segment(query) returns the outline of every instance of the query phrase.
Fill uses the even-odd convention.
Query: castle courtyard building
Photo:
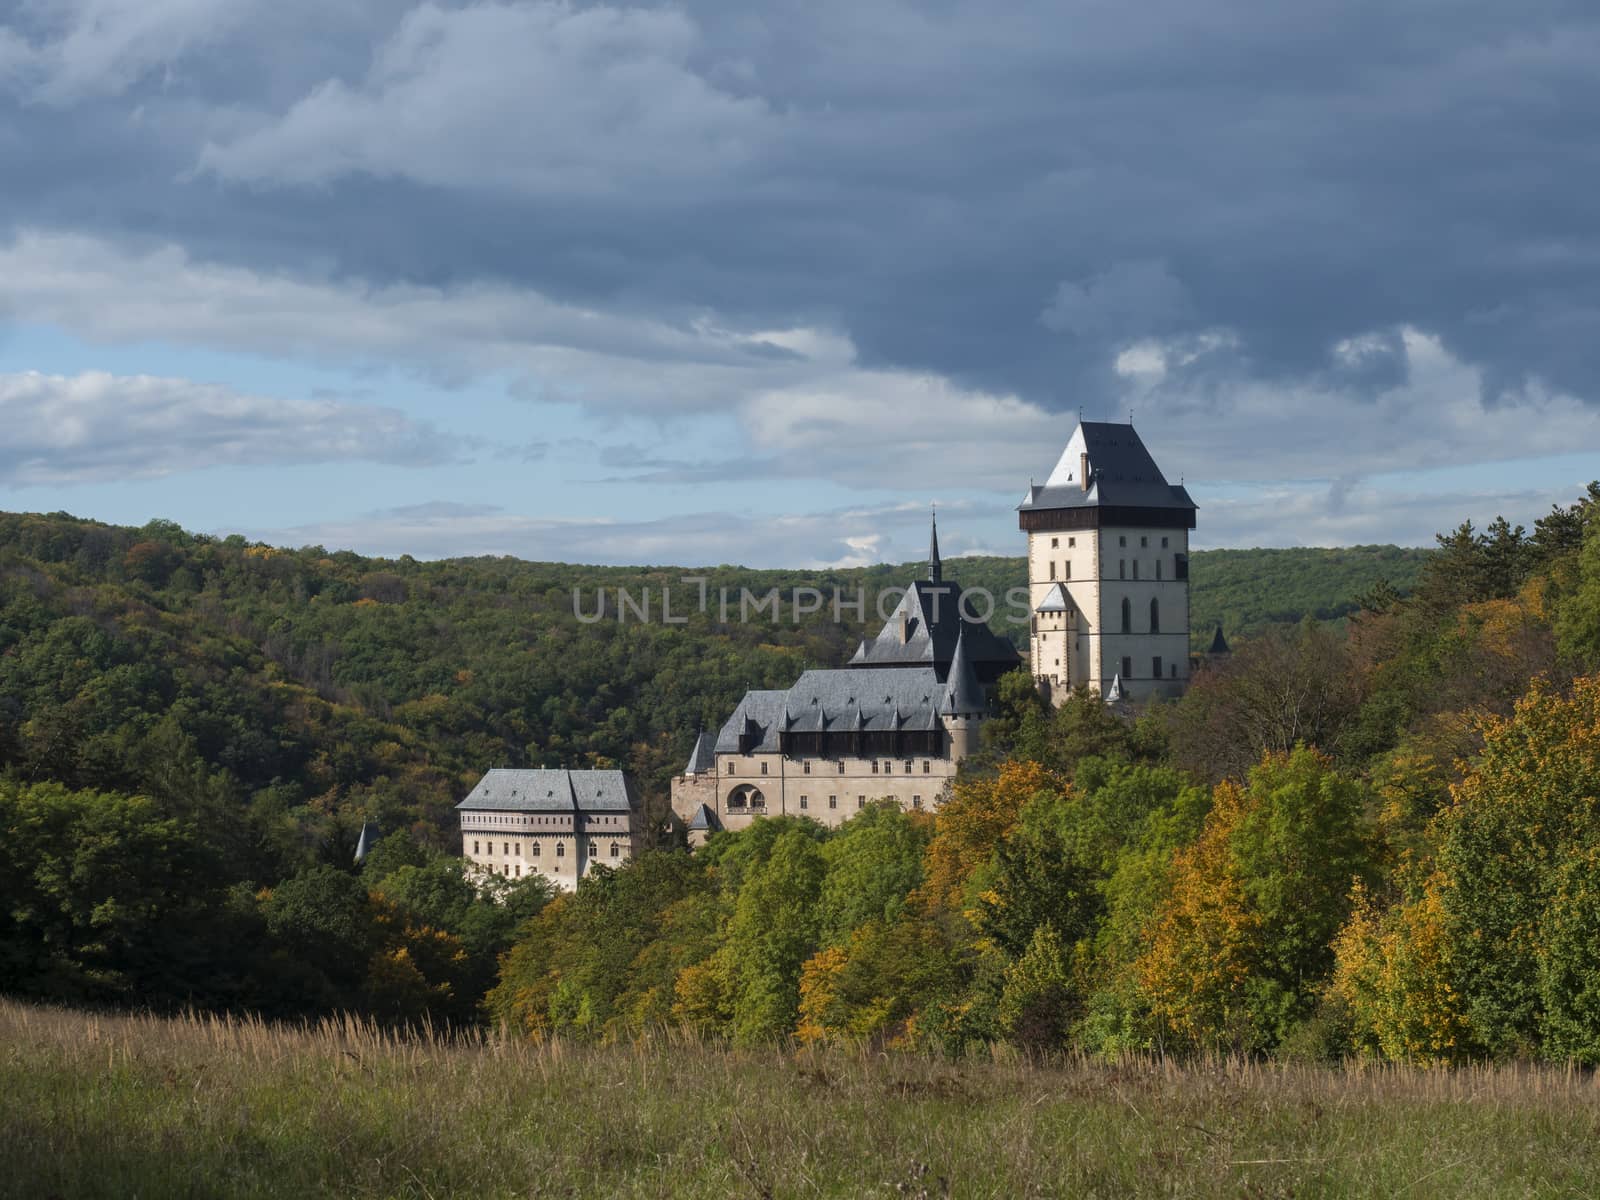
[[[465,859],[474,871],[514,880],[540,874],[562,890],[571,891],[598,865],[617,867],[632,859],[641,849],[641,811],[629,782],[620,770],[494,769],[487,772],[464,801],[457,804]]]
[[[1001,675],[1021,664],[1015,648],[977,619],[956,581],[944,579],[935,527],[931,539],[927,578],[912,581],[879,634],[862,642],[845,668],[805,671],[791,688],[749,691],[715,736],[701,733],[683,773],[672,780],[672,807],[697,844],[717,829],[745,827],[760,816],[785,814],[809,817],[831,827],[842,823],[874,801],[889,799],[909,810],[934,810],[944,798],[959,761],[978,746],[978,729],[988,713],[990,689]]]

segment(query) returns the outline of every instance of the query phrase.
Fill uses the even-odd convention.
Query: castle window
[[[865,799],[865,795],[858,795],[858,810],[863,809],[864,807]]]
[[[541,849],[540,843],[536,842],[531,845],[531,857],[540,857]]]
[[[480,843],[478,841],[474,841],[473,846],[473,852],[475,856],[481,853],[480,847]]]
[[[830,795],[828,801],[830,809],[837,809],[837,795]]]
[[[515,876],[519,878],[521,877],[521,869],[520,864],[515,867]]]
[[[1140,543],[1141,548],[1147,548],[1149,544],[1148,536],[1141,536]]]
[[[1150,633],[1160,633],[1159,602],[1157,598],[1152,597],[1150,604]],[[1155,674],[1160,675],[1159,669]]]
[[[917,809],[922,809],[922,797],[919,795],[913,795],[913,807]]]
[[[911,760],[905,760],[905,773],[910,775],[913,771],[913,764]]]
[[[1056,577],[1057,572],[1056,569],[1056,563],[1052,560],[1049,565],[1049,578],[1053,581]]]
[[[1132,661],[1131,657],[1125,656],[1121,659],[1122,675],[1125,680],[1132,678]]]
[[[731,775],[735,773],[735,763],[731,759],[728,760],[726,765],[727,769],[727,773]]]
[[[1155,563],[1155,578],[1160,581],[1163,577],[1163,564],[1162,560],[1158,558]]]
[[[1126,536],[1119,536],[1119,547],[1126,547],[1127,543],[1127,539]]]
[[[618,844],[612,843],[610,846],[610,857],[615,858],[619,857],[620,851]]]
[[[923,773],[927,774],[931,773],[931,761],[925,759],[923,762]]]
[[[845,774],[845,763],[841,760],[838,764],[838,774]]]
[[[811,764],[808,760],[803,763],[803,773],[807,774],[811,774]]]
[[[485,853],[488,857],[493,855],[493,844],[492,840],[485,843]]]
[[[1177,668],[1175,663],[1170,665],[1170,677],[1176,680],[1177,672]]]
[[[1169,547],[1169,537],[1162,537],[1161,542],[1161,547],[1164,549]]]
[[[872,762],[872,772],[876,774],[879,770],[879,766],[878,762],[875,758]]]
[[[1156,679],[1160,679],[1163,673],[1162,668],[1162,660],[1160,656],[1155,656],[1152,660],[1152,677]]]
[[[1076,540],[1075,537],[1068,537],[1068,548],[1074,548],[1076,544]]]
[[[766,761],[762,761],[760,765],[760,770],[762,775],[766,775],[768,772],[768,764]]]
[[[1121,602],[1121,632],[1125,634],[1132,634],[1131,608],[1131,600],[1125,596]]]
[[[1119,578],[1127,579],[1127,567],[1126,560],[1119,560]]]
[[[806,810],[808,807],[808,797],[803,795],[799,797],[799,806],[801,810]]]
[[[520,857],[522,853],[522,848],[520,842],[515,844],[515,851],[516,855]]]
[[[1064,572],[1064,578],[1070,580],[1072,576],[1071,571],[1072,565],[1070,560],[1065,560],[1063,564]]]
[[[1051,548],[1058,548],[1059,544],[1059,537],[1051,537]]]
[[[503,843],[503,851],[504,855],[509,857],[511,853],[510,843]]]
[[[1139,562],[1136,558],[1132,563],[1133,579],[1137,580],[1139,577]]]
[[[556,845],[556,856],[559,858],[565,856],[565,847],[564,843],[558,842]]]

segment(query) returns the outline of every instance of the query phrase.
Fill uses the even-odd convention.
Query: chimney
[[[1080,477],[1082,490],[1087,491],[1090,486],[1090,477],[1089,456],[1086,451],[1080,454]]]

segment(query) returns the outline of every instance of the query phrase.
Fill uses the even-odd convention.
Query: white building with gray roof
[[[1044,485],[1031,485],[1019,509],[1019,525],[1028,537],[1029,586],[1033,610],[1029,647],[1032,674],[1056,702],[1080,685],[1107,698],[1137,702],[1180,695],[1189,679],[1189,537],[1196,524],[1196,506],[1183,486],[1169,484],[1131,424],[1081,421]]]
[[[563,890],[572,890],[598,865],[617,867],[634,857],[641,847],[641,811],[629,782],[620,770],[491,769],[458,806],[465,860],[479,871],[514,880],[540,874]]]
[[[1002,674],[1022,663],[1016,649],[978,620],[956,581],[944,579],[935,530],[930,543],[928,578],[913,581],[881,632],[863,641],[845,668],[805,671],[791,688],[748,691],[716,735],[700,734],[685,769],[672,783],[673,808],[697,843],[719,828],[741,828],[760,816],[786,813],[836,826],[875,800],[890,799],[909,809],[933,810],[940,803],[961,759],[977,746],[977,730],[988,713],[990,688]]]

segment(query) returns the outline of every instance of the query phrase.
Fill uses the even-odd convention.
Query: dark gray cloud
[[[1115,363],[1138,338],[1189,344],[1216,333],[1204,353],[1170,354],[1156,393],[1168,407],[1219,405],[1234,385],[1339,386],[1342,396],[1403,382],[1402,326],[1431,334],[1494,396],[1534,378],[1589,401],[1600,393],[1600,210],[1591,202],[1600,173],[1600,11],[1565,3],[1209,0],[985,6],[845,0],[627,8],[594,5],[77,0],[21,8],[0,52],[0,155],[29,165],[0,198],[4,226],[83,233],[140,246],[176,243],[197,260],[342,278],[363,286],[528,289],[553,306],[605,316],[540,335],[603,355],[616,340],[634,354],[642,321],[685,332],[708,320],[740,333],[809,326],[849,337],[863,366],[935,372],[965,386],[1062,410],[1121,411],[1132,385]],[[646,380],[622,382],[629,401],[656,401]]]

